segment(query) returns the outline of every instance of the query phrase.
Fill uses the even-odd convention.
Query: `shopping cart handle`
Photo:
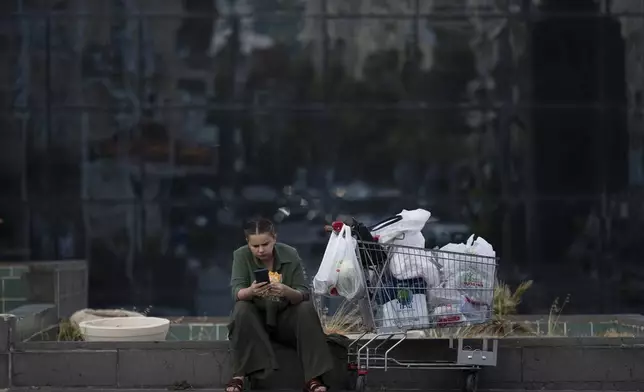
[[[339,233],[342,229],[344,225],[344,223],[340,221],[334,221],[332,224],[333,231],[337,233]]]

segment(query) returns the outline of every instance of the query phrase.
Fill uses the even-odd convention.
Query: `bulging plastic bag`
[[[438,267],[434,260],[432,251],[427,249],[409,248],[396,248],[390,260],[389,268],[390,272],[396,279],[403,280],[418,278],[423,278],[427,284],[428,289],[439,286],[441,282],[441,275]]]
[[[440,285],[440,276],[439,271],[432,259],[431,251],[425,249],[425,239],[421,231],[431,216],[429,211],[422,209],[415,210],[403,210],[397,215],[403,218],[396,222],[381,228],[376,226],[372,231],[373,235],[378,235],[380,243],[395,245],[391,250],[391,257],[389,265],[390,272],[396,279],[403,280],[417,278],[424,278],[429,288]]]
[[[408,291],[399,291],[399,297],[382,305],[382,311],[381,316],[377,321],[379,327],[385,329],[391,328],[395,330],[403,329],[422,328],[426,326],[430,323],[430,317],[427,304],[426,294],[413,294]]]
[[[458,305],[447,304],[436,307],[432,312],[433,320],[436,326],[444,328],[445,327],[456,326],[460,324],[468,321],[461,309]]]
[[[428,289],[429,303],[431,307],[435,308],[448,305],[454,305],[460,303],[462,299],[462,295],[459,289],[451,287],[453,282],[443,282],[438,286]]]
[[[430,289],[430,302],[433,306],[437,306],[461,303],[463,295],[469,301],[476,304],[484,304],[491,305],[493,298],[496,267],[495,252],[491,244],[480,237],[475,240],[472,234],[465,244],[447,244],[438,251],[438,263],[442,266],[443,281],[440,286]]]
[[[485,322],[490,316],[490,309],[488,305],[482,304],[475,304],[468,300],[465,296],[461,296],[460,300],[449,304],[441,304],[433,309],[432,314],[434,321],[439,327],[443,327],[451,325],[455,325],[466,322],[473,324]]]
[[[348,254],[338,265],[339,272],[338,273],[338,280],[336,286],[337,294],[349,300],[353,299],[364,293],[365,287],[364,276],[354,251],[352,254]]]
[[[362,271],[357,259],[356,250],[357,245],[356,241],[351,235],[351,228],[344,224],[339,232],[332,232],[319,268],[313,280],[313,288],[315,293],[319,295],[342,296],[348,299],[352,299],[362,293],[365,287],[364,278]]]
[[[377,225],[371,229],[371,234],[379,236],[380,243],[389,243],[417,247],[424,247],[425,243],[425,239],[422,235],[421,231],[424,227],[431,216],[430,212],[423,209],[407,210],[403,209],[398,215],[401,219],[393,223],[384,223],[384,226]],[[414,233],[412,237],[408,237],[410,233]],[[402,236],[403,232],[406,235]]]

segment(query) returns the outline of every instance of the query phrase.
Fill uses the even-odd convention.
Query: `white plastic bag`
[[[315,293],[319,295],[328,295],[335,296],[340,295],[347,296],[352,298],[360,292],[364,287],[364,279],[358,262],[356,256],[356,241],[351,235],[351,230],[349,226],[343,225],[342,229],[338,232],[333,231],[330,237],[320,266],[313,280],[313,288]]]
[[[457,325],[468,321],[462,311],[460,306],[448,304],[449,305],[442,305],[437,307],[433,310],[432,314],[434,318],[433,320],[437,327],[444,327],[457,326]]]
[[[432,260],[431,251],[425,250],[425,239],[421,231],[431,216],[430,212],[424,209],[408,210],[403,210],[397,215],[403,218],[399,221],[381,228],[376,227],[371,234],[379,236],[380,243],[394,245],[403,247],[393,247],[389,267],[390,271],[396,279],[402,280],[420,277],[425,279],[429,288],[440,285],[440,275],[438,269]]]
[[[403,248],[398,248],[393,251],[395,252],[402,249],[402,253],[394,253],[390,259],[389,269],[395,279],[402,280],[411,279],[420,277],[424,279],[428,288],[438,287],[441,282],[441,275],[438,267],[435,263],[432,251],[427,249]]]
[[[408,291],[402,291],[409,294],[402,296],[399,293],[399,298],[385,303],[382,307],[381,317],[378,324],[384,329],[389,328],[397,329],[402,328],[421,328],[429,324],[430,318],[427,303],[427,298],[425,294],[415,294],[411,295]]]
[[[349,300],[351,300],[357,297],[363,293],[365,288],[364,274],[363,273],[355,252],[355,248],[347,248],[345,256],[338,264],[338,278],[336,286],[337,294]]]
[[[444,282],[438,287],[430,289],[430,305],[435,306],[460,304],[463,296],[473,303],[492,305],[496,267],[495,260],[495,251],[487,241],[480,237],[475,240],[472,234],[465,244],[447,244],[439,250],[438,262],[442,267]],[[456,252],[454,253],[441,253],[443,252]]]
[[[445,304],[435,307],[432,312],[435,323],[442,327],[462,323],[462,322],[477,323],[485,322],[490,316],[490,309],[488,305],[483,304],[477,305],[469,301],[462,295],[460,301],[449,304]]]
[[[448,282],[442,282],[439,286],[432,288],[428,289],[429,301],[430,306],[433,308],[449,305],[455,305],[460,303],[463,296],[458,288],[450,287],[453,283],[453,281]]]
[[[403,209],[398,215],[402,218],[400,221],[387,225],[381,228],[377,226],[372,229],[372,235],[379,235],[379,241],[383,243],[390,243],[418,247],[424,247],[425,243],[425,239],[422,235],[421,231],[424,227],[431,216],[430,212],[424,209],[408,210]],[[400,241],[398,240],[403,232],[406,240]],[[411,237],[407,238],[409,233],[418,233]]]

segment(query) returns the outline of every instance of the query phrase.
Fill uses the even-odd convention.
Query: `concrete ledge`
[[[102,342],[78,342],[16,341],[16,316],[4,315],[0,320],[0,388],[147,388],[172,389],[174,385],[189,385],[195,388],[221,388],[231,375],[228,341]],[[498,366],[482,370],[479,388],[489,390],[644,390],[644,338],[565,338],[529,337],[499,339]],[[458,370],[391,370],[386,372],[372,368],[368,375],[368,386],[372,389],[409,390],[452,390],[460,388],[463,377]],[[403,342],[391,355],[398,360],[421,360],[431,362],[438,360],[454,360],[456,352],[448,347],[448,339],[416,339]],[[280,368],[270,379],[258,384],[253,384],[253,388],[300,390],[303,382],[302,370],[294,350],[275,345]],[[334,390],[344,390],[348,384],[349,375],[346,369],[346,350],[338,344],[330,343],[337,365],[326,380]],[[465,344],[476,348],[480,341],[466,339]]]
[[[186,349],[217,349],[228,348],[228,341],[174,341],[152,342],[67,342],[45,341],[16,341],[13,345],[13,349],[17,351],[40,350],[50,351],[54,350],[97,350],[130,349],[163,350],[173,349],[177,350]],[[504,348],[549,347],[574,347],[593,348],[604,347],[623,348],[630,347],[644,350],[644,337],[633,338],[629,337],[618,337],[614,338],[598,337],[570,338],[564,337],[524,337],[520,338],[507,338],[499,339],[499,347]],[[450,339],[440,338],[438,339],[416,339],[403,343],[402,347],[408,344],[418,347],[435,344],[446,344]],[[466,339],[465,342],[476,342],[477,339]],[[0,324],[0,332],[2,327]]]
[[[15,341],[23,341],[57,323],[58,323],[58,310],[54,304],[31,304],[21,306],[11,311],[11,314],[16,317],[15,333],[14,337]]]
[[[230,355],[227,342],[27,342],[15,343],[12,353],[11,387],[82,387],[86,386],[110,388],[167,388],[178,383],[186,382],[195,388],[215,388],[223,386],[230,376]],[[527,338],[500,340],[498,366],[481,371],[480,389],[585,390],[644,390],[644,338]],[[440,390],[452,390],[460,387],[462,377],[459,371],[445,370],[420,371],[416,370],[371,370],[367,378],[370,388]],[[263,389],[300,389],[303,381],[300,366],[293,350],[275,345],[281,368],[271,379],[254,386]],[[454,360],[455,352],[449,348],[446,339],[405,341],[394,353],[394,357],[403,360]],[[327,381],[336,389],[344,390],[349,381],[346,366],[346,353],[341,346],[331,346],[338,363]]]
[[[108,351],[100,351],[70,351],[58,353],[34,352],[16,352],[12,354],[12,363],[11,376],[12,386],[38,387],[43,386],[78,387],[89,386],[104,386],[109,387],[118,385],[116,373],[117,363],[117,354],[116,350]]]
[[[49,344],[42,344],[40,348],[25,350],[25,345],[35,346],[30,343],[21,343],[22,349],[16,348],[12,353],[12,373],[11,386],[20,387],[81,387],[85,386],[130,388],[151,387],[166,388],[179,383],[186,382],[196,388],[223,386],[231,376],[230,355],[227,342],[215,342],[199,347],[195,345],[191,348],[181,347],[181,342],[143,343],[119,343],[109,350],[104,343],[102,349],[91,343],[63,343],[59,345],[73,347],[55,348]],[[300,389],[304,382],[301,369],[294,350],[279,345],[275,345],[281,369],[261,384],[265,388]],[[326,380],[337,389],[342,389],[346,383],[346,351],[340,347],[331,347],[337,360],[338,367]]]
[[[67,388],[47,387],[38,388],[38,391],[45,392],[77,392],[90,390],[94,392],[166,392],[169,390],[165,388],[94,388]],[[482,389],[487,392],[542,392],[542,389]],[[224,388],[193,388],[189,391],[200,392],[222,392]],[[12,392],[33,392],[35,388],[17,387],[6,389]],[[617,390],[591,390],[587,389],[583,392],[617,392]],[[578,390],[567,390],[560,390],[557,392],[572,392]],[[391,392],[395,392],[398,390],[390,389]]]

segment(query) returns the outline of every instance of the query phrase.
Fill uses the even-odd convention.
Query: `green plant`
[[[533,286],[533,280],[522,282],[513,292],[507,284],[498,281],[494,290],[493,305],[493,314],[492,318],[488,323],[466,327],[459,331],[464,336],[507,336],[513,334],[525,334],[534,335],[532,329],[525,325],[511,319],[510,316],[516,315],[518,306],[521,302],[521,297]]]
[[[84,340],[80,329],[69,320],[62,320],[59,324],[58,334],[57,339],[59,341],[82,341]]]
[[[522,296],[533,286],[533,281],[529,280],[520,284],[513,292],[507,284],[500,282],[495,286],[493,301],[493,311],[496,318],[504,318],[508,316],[517,314],[518,305],[522,302]]]
[[[557,330],[559,322],[559,319],[564,308],[570,301],[570,297],[568,294],[564,299],[563,303],[559,304],[559,298],[555,298],[550,308],[547,325],[547,336],[551,336],[566,335],[566,330],[562,331],[562,333],[558,333]]]

